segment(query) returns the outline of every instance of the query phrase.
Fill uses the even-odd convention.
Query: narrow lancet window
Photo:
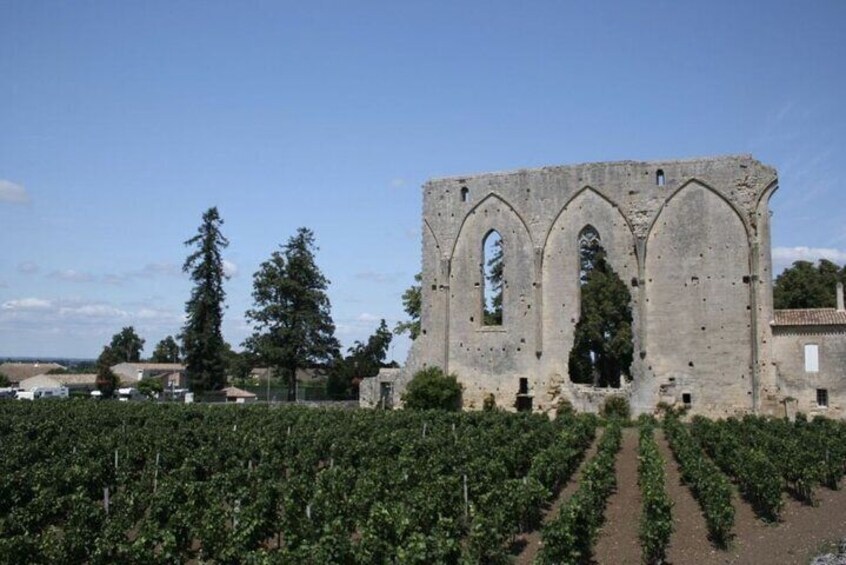
[[[503,322],[503,298],[504,276],[504,243],[498,231],[492,229],[486,236],[483,242],[483,250],[481,267],[483,284],[483,326],[501,326]]]
[[[461,202],[467,202],[469,193],[469,189],[465,186],[460,189]]]
[[[578,241],[579,245],[580,265],[579,278],[581,286],[586,284],[589,273],[594,268],[597,258],[597,254],[602,250],[599,233],[593,226],[587,225],[580,232]]]
[[[665,184],[665,177],[664,172],[662,169],[658,169],[656,173],[656,184],[659,186],[664,186]]]

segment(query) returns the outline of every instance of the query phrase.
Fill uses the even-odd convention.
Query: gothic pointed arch
[[[568,374],[568,356],[573,346],[575,326],[580,316],[581,283],[582,277],[581,245],[586,235],[592,242],[598,237],[606,254],[608,262],[623,281],[627,284],[638,279],[638,262],[634,234],[626,217],[615,203],[590,186],[586,186],[572,197],[557,215],[547,235],[543,251],[542,284],[544,310],[543,331],[545,349],[556,357],[549,360],[559,367],[560,374]],[[637,305],[639,298],[637,288],[632,288],[632,307],[635,327],[639,322]]]
[[[751,366],[752,334],[751,313],[749,228],[743,217],[727,198],[702,182],[693,179],[681,187],[663,205],[649,229],[645,247],[646,350],[655,376],[685,383],[687,393],[696,397],[698,405],[707,405],[732,396],[738,405],[747,406],[751,401]]]

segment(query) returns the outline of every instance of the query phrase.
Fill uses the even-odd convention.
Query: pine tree
[[[222,251],[229,243],[219,230],[223,222],[215,206],[203,213],[202,222],[196,235],[185,242],[185,246],[191,246],[197,249],[187,257],[182,270],[189,274],[194,285],[190,298],[186,304],[186,320],[182,334],[186,368],[191,390],[197,392],[221,389],[225,382],[225,346],[221,330],[225,294],[222,281],[226,278],[223,266]]]
[[[339,344],[334,335],[335,326],[330,313],[331,304],[326,292],[329,282],[316,265],[314,255],[316,249],[313,231],[303,227],[264,263],[254,275],[253,288],[254,308],[246,311],[246,318],[252,321],[255,331],[243,345],[287,380],[288,388],[288,401],[296,400],[296,369],[328,364],[339,355]]]

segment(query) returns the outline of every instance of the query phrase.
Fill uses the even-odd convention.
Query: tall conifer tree
[[[194,247],[195,251],[189,255],[183,266],[183,271],[189,273],[194,285],[190,298],[186,304],[186,320],[182,334],[185,362],[191,390],[197,392],[221,389],[225,382],[225,345],[221,331],[225,294],[222,281],[227,277],[224,271],[222,251],[229,243],[219,230],[223,222],[215,206],[203,213],[202,222],[196,235],[185,242],[186,246]]]
[[[316,249],[313,231],[303,227],[279,250],[275,251],[254,275],[253,292],[255,307],[246,312],[246,318],[252,321],[255,331],[245,343],[245,347],[274,369],[274,373],[283,375],[288,385],[288,401],[296,400],[296,369],[328,364],[339,355],[339,342],[334,336],[335,326],[330,313],[331,304],[326,292],[329,282],[316,265],[314,255]]]

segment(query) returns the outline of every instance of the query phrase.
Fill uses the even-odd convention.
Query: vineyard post
[[[467,480],[467,476],[465,473],[463,476],[463,487],[464,509],[464,518],[466,524],[469,519],[469,502]]]
[[[153,493],[155,494],[157,490],[157,482],[159,470],[160,456],[160,452],[157,452],[156,456],[155,465],[154,475],[153,488]]]
[[[424,421],[422,432],[422,437],[425,438],[426,436],[427,427],[427,423],[425,422]]]
[[[115,449],[114,456],[114,466],[116,473],[118,469],[118,451],[119,450]]]
[[[109,494],[109,487],[104,487],[103,492],[103,499],[104,509],[107,516],[108,516],[109,512],[109,505],[110,501]]]

